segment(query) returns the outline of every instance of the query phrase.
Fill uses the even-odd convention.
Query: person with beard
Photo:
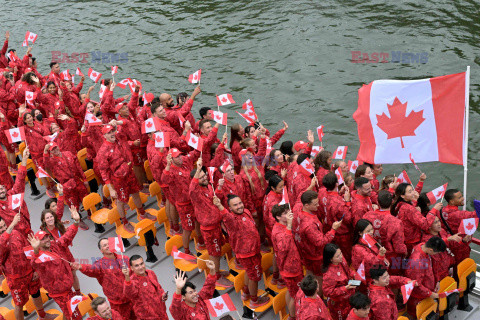
[[[167,115],[165,119],[175,131],[179,134],[181,134],[183,130],[179,119],[179,114],[187,120],[193,119],[194,116],[188,117],[189,113],[191,116],[191,109],[196,96],[201,92],[200,86],[197,86],[192,93],[189,99],[187,99],[185,103],[183,103],[181,107],[176,108],[174,100],[170,94],[166,93],[160,94],[159,99],[160,105],[164,107]]]
[[[113,320],[134,319],[129,317],[127,318],[122,317],[122,315],[118,312],[114,310],[112,310],[110,306],[104,297],[96,297],[96,298],[92,300],[91,305],[92,308],[95,313],[95,315],[96,316],[87,318],[87,320]]]

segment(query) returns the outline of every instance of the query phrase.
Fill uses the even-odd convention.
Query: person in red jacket
[[[187,131],[185,128],[181,137],[173,127],[170,124],[167,120],[167,113],[164,107],[160,103],[159,101],[153,101],[151,107],[152,118],[153,117],[159,118],[159,126],[158,131],[165,132],[169,133],[170,142],[170,146],[178,149],[183,152],[188,152],[191,150],[186,141],[185,142],[185,138]]]
[[[14,312],[16,320],[24,320],[23,306],[27,303],[30,294],[41,320],[46,319],[55,319],[55,315],[45,313],[42,300],[40,296],[40,290],[41,286],[40,282],[24,252],[24,248],[27,244],[25,236],[13,228],[20,222],[21,216],[18,212],[8,227],[3,219],[0,218],[0,259],[3,273],[6,277],[8,286],[10,289],[15,307]]]
[[[371,300],[364,294],[360,292],[356,292],[356,293],[349,297],[349,303],[351,308],[350,312],[345,320],[369,320],[369,313],[371,309]]]
[[[199,222],[201,230],[210,259],[215,263],[217,278],[216,284],[223,287],[229,287],[234,286],[232,282],[226,278],[228,272],[220,272],[220,259],[222,255],[222,247],[225,242],[221,228],[222,214],[213,203],[214,193],[213,187],[209,184],[207,175],[202,168],[202,158],[197,159],[197,169],[192,171],[193,177],[190,183],[189,190],[190,198],[194,208],[195,218]]]
[[[327,299],[327,305],[331,313],[333,319],[338,320],[344,320],[350,312],[349,297],[355,293],[356,287],[351,284],[348,284],[349,280],[354,280],[354,271],[348,267],[340,249],[336,244],[330,243],[325,246],[323,253],[323,267],[325,271],[323,278],[323,292]]]
[[[296,320],[307,320],[311,319],[322,320],[332,320],[330,312],[323,301],[322,297],[319,293],[320,286],[316,278],[312,275],[306,275],[304,279],[300,283],[300,287],[295,298]],[[295,317],[291,317],[288,319],[295,319]]]
[[[98,247],[103,256],[103,257],[92,264],[84,264],[74,263],[71,269],[78,270],[87,276],[90,277],[96,278],[100,285],[110,304],[112,309],[125,317],[125,319],[135,319],[132,302],[126,294],[121,290],[118,289],[123,286],[125,277],[122,271],[123,268],[128,268],[129,262],[129,258],[124,255],[120,255],[110,250],[108,238],[101,238],[98,242]]]
[[[118,141],[116,137],[115,126],[107,125],[102,128],[102,133],[104,134],[105,140],[98,152],[96,159],[98,162],[102,178],[109,189],[111,198],[116,200],[118,211],[123,223],[124,228],[127,232],[134,233],[134,226],[128,222],[125,216],[130,194],[131,195],[139,212],[142,219],[148,219],[156,221],[156,218],[146,212],[140,199],[139,192],[141,188],[135,176],[131,167],[133,159],[128,145],[123,141]]]
[[[73,205],[70,209],[72,218],[75,223],[68,228],[66,233],[57,240],[53,241],[49,233],[42,231],[37,232],[34,236],[29,234],[28,239],[34,251],[34,256],[31,263],[39,277],[41,284],[58,305],[67,319],[81,320],[82,318],[78,311],[70,312],[70,300],[76,295],[72,290],[74,280],[70,263],[62,257],[68,246],[72,244],[73,239],[78,231],[78,225],[81,218]],[[44,259],[48,256],[54,260]]]
[[[76,155],[81,148],[81,138],[78,132],[77,121],[64,114],[60,114],[57,118],[64,129],[61,129],[59,125],[55,122],[49,124],[49,129],[52,134],[57,136],[53,141],[57,143],[61,151],[68,151]]]
[[[422,232],[427,232],[434,221],[440,210],[443,206],[441,202],[437,203],[429,213],[424,217],[415,207],[418,197],[418,193],[415,192],[412,186],[406,183],[402,183],[398,185],[395,193],[396,197],[395,203],[391,206],[391,214],[396,217],[397,217],[403,222],[404,228],[404,234],[408,252],[410,252],[421,240]]]
[[[171,194],[174,199],[175,205],[179,214],[183,229],[182,240],[185,253],[190,254],[189,244],[192,231],[195,230],[199,238],[199,245],[203,245],[204,242],[200,232],[200,226],[195,218],[193,206],[189,196],[190,172],[193,170],[195,161],[199,158],[200,152],[196,150],[191,151],[188,155],[182,156],[181,152],[175,148],[171,148],[168,153],[167,158],[167,164],[162,175],[162,183],[170,186],[175,192]]]
[[[242,290],[242,301],[250,300],[250,308],[254,309],[269,303],[269,297],[261,297],[257,296],[258,288],[258,283],[261,279],[262,273],[260,246],[260,237],[256,227],[255,222],[250,212],[244,206],[240,197],[236,195],[228,195],[227,200],[230,211],[223,207],[219,198],[214,195],[213,203],[218,209],[222,216],[222,220],[229,236],[229,242],[238,261],[246,269],[245,278],[245,284]]]
[[[375,240],[383,245],[387,249],[386,257],[390,264],[391,274],[398,275],[402,273],[402,260],[407,254],[407,248],[405,244],[403,224],[402,221],[390,214],[390,210],[393,200],[392,194],[386,190],[379,190],[378,197],[379,209],[374,211],[369,211],[364,215],[364,219],[368,220],[372,224],[373,230],[373,236]]]
[[[8,43],[10,34],[8,30],[7,30],[5,34],[5,41],[2,48],[0,52],[0,68],[7,68],[8,66],[8,61],[6,55],[8,47]]]
[[[210,153],[211,148],[214,143],[218,143],[221,141],[217,138],[218,130],[220,124],[216,122],[213,128],[209,120],[205,119],[199,122],[200,138],[204,139],[203,140],[202,160],[205,166],[210,166],[210,161],[212,160],[211,151]]]
[[[348,187],[343,186],[339,193],[338,186],[338,179],[335,173],[329,171],[323,178],[322,184],[327,190],[325,207],[327,212],[325,219],[325,229],[330,230],[334,222],[342,220],[342,224],[340,228],[336,230],[333,242],[339,246],[347,261],[347,262],[351,262],[351,254],[353,238],[353,232],[351,208],[351,195]],[[343,197],[338,194],[343,192]]]
[[[20,209],[18,209],[12,210],[8,202],[8,197],[16,194],[25,193],[26,164],[29,156],[29,149],[25,147],[22,157],[22,161],[17,174],[16,180],[12,188],[7,190],[6,185],[0,185],[0,217],[4,220],[6,224],[10,225],[16,215],[20,210],[21,216],[20,222],[16,225],[15,230],[17,230],[25,237],[32,232],[31,228],[30,215],[25,201],[22,202]]]
[[[410,314],[415,314],[416,305],[422,300],[429,297],[434,299],[438,299],[438,294],[439,284],[435,279],[431,257],[441,252],[445,252],[446,248],[445,242],[439,237],[432,237],[425,243],[421,243],[415,246],[409,258],[405,273],[406,277],[417,281],[418,285],[413,290],[407,304],[407,309]]]
[[[317,179],[320,185],[322,188],[322,184],[323,178],[327,173],[331,171],[332,157],[332,153],[328,151],[324,150],[323,150],[317,154],[314,159],[313,162],[315,166],[316,174]]]
[[[192,99],[193,93],[190,97],[186,92],[179,92],[176,97],[177,105],[176,105],[171,109],[178,112],[182,111],[182,107],[191,107],[187,105],[191,103],[193,108],[193,105],[194,99]],[[191,111],[190,111],[183,117],[192,124],[195,124],[196,121]],[[198,133],[198,130],[194,132],[194,133]]]
[[[176,287],[176,291],[173,296],[172,303],[169,309],[174,320],[195,320],[199,319],[206,320],[210,319],[209,312],[205,301],[206,301],[212,298],[215,290],[216,275],[215,270],[215,264],[212,260],[207,260],[206,265],[209,270],[209,273],[202,288],[199,293],[196,291],[196,287],[193,283],[186,281],[186,274],[182,271],[178,271],[174,277]]]
[[[133,255],[130,259],[130,266],[133,272],[133,273],[130,277],[130,271],[126,266],[122,269],[125,279],[123,287],[123,292],[126,297],[127,295],[133,304],[133,309],[136,317],[140,320],[168,320],[165,303],[168,298],[168,292],[165,292],[161,285],[159,283],[155,272],[146,269],[144,261],[142,257],[138,255]]]
[[[300,201],[301,194],[307,190],[318,191],[320,184],[319,180],[317,182],[317,177],[313,175],[308,175],[308,173],[302,170],[301,163],[305,161],[305,160],[309,161],[310,156],[304,153],[298,155],[296,162],[297,164],[294,175],[292,183],[292,191],[291,198],[292,203],[296,203]]]
[[[92,317],[87,318],[87,320],[113,320],[134,319],[130,317],[129,318],[126,314],[122,314],[115,310],[111,308],[107,301],[104,297],[97,297],[91,301],[91,306],[96,315]]]
[[[243,137],[245,133],[244,128],[238,123],[236,123],[231,126],[230,139],[230,146],[229,144],[232,154],[232,158],[235,172],[239,174],[242,164],[242,160],[240,156],[240,152],[242,149],[242,145],[241,147],[240,143],[243,139]]]
[[[114,120],[116,115],[115,106],[120,103],[127,99],[129,95],[124,95],[126,96],[116,99],[114,99],[113,95],[113,91],[116,85],[115,81],[109,79],[105,79],[107,80],[103,80],[106,87],[103,95],[101,99],[101,109],[104,123],[108,123],[112,120]]]
[[[412,280],[408,278],[397,276],[390,276],[385,266],[377,265],[369,270],[368,273],[373,282],[369,285],[369,297],[371,301],[371,320],[397,320],[398,314],[397,305],[395,299],[395,295],[392,291],[392,289],[397,289],[406,284],[411,282]]]
[[[292,229],[293,214],[289,208],[288,204],[279,205],[277,204],[272,207],[271,213],[275,220],[276,221],[272,230],[272,241],[277,265],[283,280],[286,284],[288,291],[286,295],[286,301],[291,319],[295,317],[295,298],[298,292],[299,284],[303,278],[303,269],[299,252],[296,246],[291,229]]]
[[[352,194],[352,224],[355,225],[359,220],[363,218],[364,214],[369,211],[376,210],[377,206],[372,205],[372,202],[370,197],[372,192],[372,186],[367,178],[363,177],[356,177],[354,183],[356,189]]]
[[[447,230],[446,225],[447,223],[453,235],[458,233],[458,229],[463,219],[476,218],[476,213],[473,211],[459,210],[459,206],[464,206],[465,202],[462,192],[457,189],[448,189],[445,194],[445,200],[447,201],[447,205],[442,211],[442,217],[446,221],[442,223],[443,227]]]
[[[223,177],[218,180],[217,187],[215,191],[217,197],[219,197],[223,205],[227,207],[227,196],[230,194],[237,194],[243,199],[241,200],[246,202],[251,200],[244,196],[244,192],[243,179],[237,174],[235,174],[234,165],[233,167],[229,161],[228,164],[224,163],[219,169],[223,174]],[[248,209],[249,205],[245,205]],[[226,170],[224,172],[221,170]]]
[[[165,119],[175,131],[180,135],[183,130],[179,119],[180,115],[185,118],[189,115],[195,98],[201,91],[200,85],[197,86],[192,93],[191,97],[179,108],[175,108],[175,104],[174,100],[170,94],[166,93],[161,93],[158,100],[163,107],[166,113],[166,117]],[[189,118],[185,120],[190,120]],[[191,122],[192,125],[194,122]]]
[[[323,232],[323,227],[317,216],[314,212],[318,209],[318,194],[313,191],[305,191],[301,197],[302,209],[297,211],[294,208],[294,218],[292,228],[296,245],[302,259],[302,263],[307,270],[307,273],[315,275],[320,286],[322,283],[322,268],[324,246],[333,240],[337,229],[342,225],[342,221],[337,221],[332,224],[332,229],[325,234]],[[319,289],[320,297],[322,294],[321,288]]]

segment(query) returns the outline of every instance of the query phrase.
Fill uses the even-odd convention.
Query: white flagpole
[[[463,156],[464,168],[464,190],[463,195],[465,200],[465,204],[462,210],[466,210],[467,192],[467,187],[468,165],[468,147],[469,125],[469,97],[470,75],[470,66],[467,66],[467,69],[465,77],[465,122],[464,145],[464,152]]]

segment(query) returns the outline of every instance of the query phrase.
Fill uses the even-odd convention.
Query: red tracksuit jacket
[[[404,277],[394,276],[390,276],[389,286],[385,287],[378,286],[371,284],[369,288],[369,293],[368,295],[371,301],[370,312],[370,319],[375,320],[397,320],[398,315],[398,311],[397,306],[395,300],[395,296],[390,288],[398,288],[408,283],[410,279]]]
[[[358,220],[362,219],[365,213],[373,210],[372,203],[370,197],[360,195],[355,191],[353,192],[352,193],[352,225],[355,226],[358,221]]]
[[[302,290],[298,290],[297,294],[295,298],[296,316],[296,320],[333,320],[328,309],[322,299],[317,295],[313,298],[305,296]]]
[[[223,221],[229,236],[229,242],[235,255],[240,258],[247,258],[259,253],[260,253],[260,237],[251,213],[246,208],[243,213],[244,214],[239,215],[225,209],[221,212]]]
[[[355,289],[346,289],[345,287],[348,283],[348,281],[354,279],[354,273],[348,266],[344,258],[341,264],[338,265],[330,264],[323,277],[323,293],[327,298],[327,305],[331,313],[333,319],[341,320],[346,318],[351,308],[349,302],[349,298],[355,291]]]
[[[149,139],[147,146],[147,157],[149,161],[151,171],[154,179],[161,187],[165,187],[162,183],[162,174],[164,169],[166,165],[166,160],[167,152],[165,149],[162,151],[155,147],[155,141]]]
[[[0,262],[3,272],[8,279],[14,279],[24,277],[33,273],[33,269],[23,250],[23,248],[29,245],[25,236],[15,229],[9,234],[5,231],[0,237]]]
[[[412,204],[405,202],[400,202],[397,206],[398,213],[397,217],[403,222],[404,228],[404,234],[406,245],[410,244],[417,245],[421,240],[422,232],[428,232],[429,228],[433,223],[438,213],[437,209],[433,209],[424,217]]]
[[[270,238],[271,238],[273,226],[275,225],[276,221],[272,215],[271,211],[274,205],[278,204],[282,199],[282,193],[278,194],[272,190],[265,196],[264,200],[263,219],[265,225],[266,233]]]
[[[436,285],[435,276],[433,269],[432,259],[428,254],[424,253],[421,247],[425,243],[421,243],[415,246],[410,256],[408,265],[404,274],[409,278],[418,282],[419,286],[414,288],[410,299],[415,298],[418,300],[416,301],[422,300],[430,296]],[[413,300],[409,300],[409,304],[411,302],[416,302]]]
[[[277,264],[279,270],[282,277],[295,277],[303,274],[303,269],[299,252],[296,246],[291,230],[288,230],[286,226],[276,222],[273,227],[272,234],[272,241]]]
[[[103,180],[106,184],[110,184],[112,180],[116,177],[116,179],[123,179],[125,171],[126,172],[133,174],[132,165],[133,157],[128,144],[117,139],[114,143],[109,142],[105,140],[98,152],[96,159]]]
[[[475,218],[477,217],[475,212],[473,211],[459,210],[457,206],[451,206],[449,205],[442,209],[442,214],[444,218],[448,224],[454,234],[458,233],[458,229],[462,220],[464,219],[471,218]],[[445,229],[446,229],[444,225],[442,220],[442,224],[444,228]]]
[[[219,225],[222,219],[222,214],[218,209],[213,203],[213,189],[210,184],[205,187],[199,185],[198,179],[193,178],[190,183],[189,189],[189,193],[192,204],[194,208],[195,216],[201,227],[205,228],[216,227],[216,226],[220,227]]]

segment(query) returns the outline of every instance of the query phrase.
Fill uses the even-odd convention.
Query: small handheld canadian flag
[[[124,79],[117,83],[116,86],[121,88],[124,89],[125,89],[127,85],[128,85],[133,82],[132,81],[130,78],[126,78],[128,79]]]
[[[118,66],[111,66],[111,72],[112,76],[118,72]]]
[[[401,287],[401,291],[403,296],[403,303],[406,304],[410,297],[415,285],[416,281],[415,280],[411,282],[406,284]]]
[[[214,174],[217,168],[215,167],[208,167],[207,170],[208,170],[209,180],[212,185],[213,185],[214,181]]]
[[[323,150],[323,147],[319,146],[312,146],[312,150],[311,153],[313,157],[314,157]]]
[[[443,292],[439,292],[439,298],[445,298],[451,294],[455,293],[459,293],[465,291],[462,289],[454,289],[452,290],[451,290]]]
[[[99,98],[102,99],[106,89],[106,86],[102,83],[100,86],[100,89],[98,95],[99,93]],[[101,81],[103,82],[103,80]]]
[[[443,198],[445,193],[447,189],[448,183],[445,184],[427,193],[427,196],[431,204],[433,204],[437,201]]]
[[[183,129],[184,125],[184,124],[186,121],[183,115],[179,112],[177,112],[178,117],[179,119],[180,125]]]
[[[314,168],[309,159],[307,157],[300,165],[299,169],[304,175],[309,176],[314,173]]]
[[[214,121],[222,125],[227,125],[227,119],[228,115],[227,113],[223,113],[219,111],[217,111],[209,110],[209,113],[212,117]]]
[[[322,125],[321,125],[317,127],[317,134],[320,142],[321,141],[322,141],[324,134],[323,130],[324,126]]]
[[[34,44],[38,36],[36,36],[38,35],[29,31],[27,31],[25,36],[25,40],[28,42],[32,42],[30,43]]]
[[[35,100],[37,96],[37,92],[25,91],[25,99],[28,105],[35,107],[34,106],[34,100]]]
[[[76,75],[83,77],[84,75],[78,67],[77,67],[76,71]]]
[[[139,95],[142,90],[142,86],[141,82],[135,79],[133,79],[129,84],[129,88],[132,94],[133,94],[134,90],[135,92],[135,88],[138,84],[139,88]]]
[[[37,178],[46,178],[50,177],[49,175],[43,168],[39,167],[38,168],[38,169],[35,175],[36,175]]]
[[[250,124],[251,124],[255,123],[258,119],[258,118],[255,112],[252,101],[249,99],[242,105],[242,109],[247,111],[244,114],[240,113],[237,110],[236,112]]]
[[[189,262],[193,263],[196,261],[196,257],[192,255],[179,251],[176,246],[173,246],[171,253],[171,257],[172,256],[174,260],[185,260]]]
[[[152,93],[148,93],[144,92],[142,96],[143,102],[143,104],[144,106],[152,102],[154,98],[154,95]]]
[[[61,80],[66,81],[71,80],[71,76],[69,72],[69,69],[67,69],[60,73],[60,78]]]
[[[196,136],[189,130],[186,137],[187,144],[193,148],[199,151],[203,151],[203,139]]]
[[[85,122],[92,126],[97,126],[102,125],[102,121],[95,116],[91,113],[87,111],[85,115]]]
[[[345,159],[348,147],[349,146],[338,146],[332,157],[334,159]]]
[[[469,235],[473,235],[477,229],[478,228],[479,220],[478,218],[469,218],[465,219],[462,219],[462,220],[459,227],[458,232],[461,234]]]
[[[201,76],[201,69],[200,69],[194,73],[189,75],[188,80],[190,83],[195,84],[200,82]]]
[[[218,317],[225,313],[232,311],[236,311],[236,308],[231,299],[229,295],[227,293],[218,297],[205,301],[210,314],[214,317]]]
[[[25,140],[25,134],[24,127],[17,127],[19,128],[15,128],[9,129],[4,131],[9,143],[11,144],[13,143],[20,142],[24,140]]]
[[[18,193],[20,194],[16,194],[9,196],[8,195],[8,200],[9,208],[13,210],[14,210],[20,207],[23,202],[24,197],[24,193]]]
[[[377,242],[370,234],[366,233],[362,236],[362,240],[371,248],[371,247],[375,247],[377,244]]]
[[[337,178],[338,182],[339,185],[344,184],[344,181],[342,173],[340,168],[338,168],[335,170],[335,174]]]
[[[87,297],[81,295],[77,295],[73,297],[72,297],[70,301],[70,310],[72,314],[73,314],[78,307],[78,306],[82,301],[87,300]]]
[[[357,167],[358,169],[359,162],[358,160],[354,160],[354,161],[349,160],[348,162],[348,166],[349,172],[353,173],[354,174],[355,174]]]
[[[282,193],[282,198],[280,202],[279,201],[279,205],[281,205],[289,203],[289,199],[287,189],[288,188],[284,187]]]
[[[170,147],[170,137],[169,132],[155,132],[154,134],[155,144],[155,148],[165,148]]]
[[[365,267],[363,261],[362,262],[359,266],[356,272],[357,272],[357,273],[361,280],[365,281],[366,280],[365,271]]]
[[[409,153],[409,156],[410,160],[414,166],[416,170],[418,170],[421,174],[422,172],[418,166],[415,162],[411,153]]]
[[[223,164],[222,164],[221,168],[220,168],[223,173],[225,173],[229,165],[230,167],[231,163],[230,162],[227,158]]]
[[[25,39],[22,43],[22,47],[28,46],[28,41]]]
[[[154,132],[160,130],[160,126],[159,118],[153,117],[155,118],[149,118],[145,121],[144,121],[142,125],[141,132],[142,134]]]
[[[59,131],[55,132],[54,134],[42,137],[45,139],[43,140],[46,140],[48,142],[53,142],[56,138],[58,135]]]
[[[23,248],[24,253],[28,260],[29,258],[29,260],[33,259],[34,255],[34,250],[32,246],[27,246]]]
[[[230,104],[234,104],[235,102],[233,99],[231,94],[222,94],[216,96],[217,101],[217,105],[220,106],[228,105]]]
[[[125,248],[121,237],[119,236],[115,237],[109,237],[108,240],[109,248],[110,252],[114,253],[115,252],[125,252]]]
[[[102,74],[93,70],[92,68],[89,68],[88,73],[88,77],[89,75],[90,79],[96,83],[99,81],[102,76]]]
[[[411,181],[408,176],[407,172],[404,169],[398,177],[397,180],[400,183],[405,183],[412,184]]]
[[[35,261],[37,263],[41,263],[50,261],[54,261],[55,259],[55,257],[51,252],[41,251],[40,250],[39,255]]]

